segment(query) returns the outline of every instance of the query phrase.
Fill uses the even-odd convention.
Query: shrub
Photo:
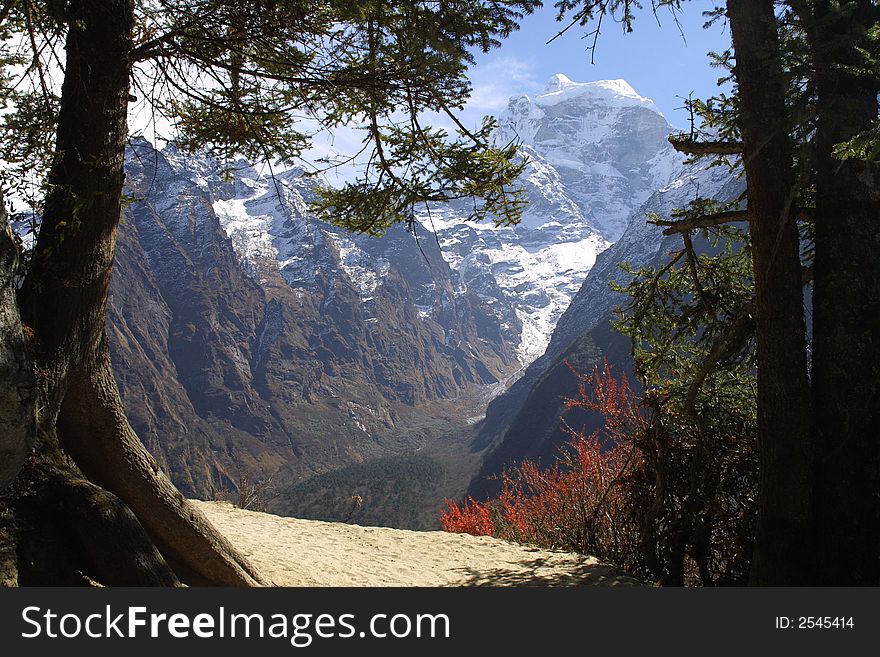
[[[737,415],[726,410],[723,398],[714,405],[701,406],[698,415],[679,412],[677,402],[654,391],[640,398],[630,389],[626,377],[614,378],[607,363],[587,377],[572,370],[579,380],[577,398],[565,400],[566,406],[600,412],[605,427],[589,436],[563,425],[570,437],[553,466],[544,469],[527,460],[501,474],[502,492],[494,499],[484,502],[468,499],[460,505],[450,502],[440,518],[444,530],[497,537],[553,549],[565,549],[595,556],[640,577],[666,585],[718,585],[746,583],[754,530],[756,471],[754,428],[748,420],[737,422]]]
[[[494,535],[496,531],[489,506],[479,503],[469,496],[460,506],[447,499],[448,511],[441,512],[441,526],[444,531],[455,533],[465,533],[477,536]]]
[[[631,436],[649,427],[649,415],[640,407],[625,378],[614,379],[607,363],[602,371],[597,370],[590,376],[579,375],[579,398],[564,400],[568,408],[578,407],[600,412],[605,419],[605,429],[588,436],[565,425],[569,440],[552,467],[542,469],[535,462],[527,460],[501,474],[502,491],[496,499],[483,503],[469,498],[459,505],[447,500],[449,510],[440,514],[443,530],[478,535],[488,535],[553,549],[561,549],[596,555],[625,567],[635,567],[638,550],[638,526],[632,513],[633,501],[630,496],[640,488],[635,482],[642,477],[643,459]]]

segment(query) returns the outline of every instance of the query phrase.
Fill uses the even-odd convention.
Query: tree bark
[[[0,464],[5,474],[15,476],[11,483],[0,488],[0,587],[23,585],[94,584],[96,580],[109,585],[178,585],[179,581],[129,508],[117,497],[87,481],[66,462],[50,440],[42,440],[35,451],[31,451],[37,432],[33,367],[28,356],[29,344],[24,338],[14,291],[17,248],[0,205],[0,257],[0,316],[5,337],[0,345],[4,375],[0,382],[0,405],[2,421],[0,436],[4,459]]]
[[[757,332],[759,464],[759,509],[750,582],[757,585],[797,585],[808,583],[810,558],[811,466],[810,392],[808,383],[804,313],[798,233],[792,210],[795,204],[792,171],[792,153],[773,0],[728,0],[727,7],[736,58],[735,74],[740,96],[743,160],[747,178],[754,277],[756,291],[755,318]]]
[[[29,272],[21,293],[22,315],[39,340],[32,352],[39,377],[40,427],[44,451],[64,449],[93,482],[120,497],[135,514],[168,561],[187,574],[192,582],[234,586],[262,584],[259,575],[198,510],[189,505],[158,467],[127,422],[112,372],[105,329],[106,306],[121,205],[134,8],[132,0],[98,0],[70,4],[65,71],[57,130],[56,155],[50,174],[43,221]]]
[[[866,67],[858,48],[871,48],[868,31],[879,20],[876,3],[860,0],[845,14],[837,3],[821,0],[811,4],[816,14],[811,16],[802,9],[816,69],[818,126],[815,139],[817,163],[814,285],[813,292],[813,357],[812,374],[816,453],[815,512],[816,584],[837,585],[880,585],[880,167],[877,162],[855,159],[842,161],[833,155],[834,146],[878,125],[877,77],[859,72]]]
[[[130,509],[116,496],[84,479],[67,464],[48,453],[38,451],[29,458],[19,477],[4,497],[8,517],[7,536],[2,537],[14,556],[11,561],[16,582],[7,574],[7,584],[36,585],[179,586],[180,582]]]
[[[17,476],[33,444],[36,426],[35,403],[35,384],[31,365],[26,355],[25,342],[16,301],[15,277],[18,269],[18,248],[7,219],[4,201],[0,194],[0,492]]]

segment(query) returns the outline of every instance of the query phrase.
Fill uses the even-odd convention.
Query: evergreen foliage
[[[682,249],[671,255],[667,264],[633,271],[633,281],[623,291],[633,300],[615,327],[631,338],[636,374],[644,388],[642,403],[653,410],[657,430],[640,442],[646,453],[645,468],[647,478],[664,484],[652,487],[652,501],[642,509],[642,542],[653,547],[655,577],[669,583],[746,584],[751,556],[758,482],[757,459],[756,366],[752,264],[747,231],[727,225],[701,229],[695,238],[685,231]],[[702,199],[674,215],[677,221],[717,210],[718,204]]]
[[[16,531],[4,536],[3,549],[21,555],[2,575],[8,581],[55,583],[88,576],[109,585],[178,584],[178,571],[188,582],[250,587],[262,583],[260,574],[173,486],[130,427],[113,377],[105,325],[109,286],[121,212],[128,104],[138,101],[175,122],[181,146],[205,149],[222,160],[240,156],[288,163],[303,152],[314,129],[351,125],[363,127],[364,178],[339,190],[326,189],[317,207],[346,228],[377,234],[396,222],[411,220],[414,204],[475,195],[474,219],[494,213],[503,224],[517,221],[523,205],[512,183],[522,168],[514,144],[497,147],[490,143],[491,122],[471,131],[457,123],[458,139],[422,124],[426,112],[441,112],[452,120],[471,90],[463,75],[475,49],[489,50],[516,27],[519,18],[541,4],[535,0],[476,2],[254,0],[246,3],[223,0],[127,0],[51,1],[13,0],[0,4],[0,97],[6,108],[0,131],[0,157],[8,162],[0,184],[23,195],[43,217],[18,297],[3,311],[21,319],[33,347],[24,357],[39,376],[36,400],[19,400],[37,419],[37,442],[13,484],[1,493],[0,507],[42,542],[60,546],[50,562],[17,543]],[[44,510],[60,495],[79,513],[60,525]],[[101,539],[84,541],[83,525]],[[100,515],[111,499],[114,513]]]
[[[179,146],[192,150],[204,148],[224,162],[237,158],[294,163],[319,132],[349,125],[363,131],[363,146],[359,156],[360,176],[340,188],[324,187],[315,209],[350,230],[380,234],[393,223],[411,221],[415,204],[473,197],[473,220],[493,216],[500,225],[517,222],[524,204],[514,182],[523,167],[514,143],[495,145],[491,139],[495,124],[488,118],[479,126],[467,127],[455,117],[471,93],[465,73],[476,51],[487,52],[518,27],[517,21],[540,5],[536,0],[509,0],[502,2],[436,2],[374,0],[354,3],[335,0],[236,3],[219,0],[146,0],[135,3],[134,46],[130,54],[134,97],[156,115],[173,120]],[[39,205],[41,192],[32,190],[35,178],[45,176],[53,149],[63,64],[62,46],[68,24],[76,17],[75,3],[37,3],[24,0],[5,4],[1,65],[5,73],[0,98],[12,110],[4,115],[0,143],[0,156],[11,165],[2,182]],[[425,116],[439,116],[456,126],[455,135],[427,124]],[[343,162],[327,162],[309,172],[315,176]]]
[[[880,345],[874,308],[878,305],[877,271],[880,176],[876,159],[880,70],[877,65],[880,10],[871,2],[733,0],[707,14],[710,20],[728,19],[734,48],[710,57],[735,86],[732,95],[687,103],[703,125],[670,139],[677,149],[720,165],[741,153],[731,164],[742,169],[748,184],[746,209],[725,208],[701,198],[661,225],[682,236],[683,248],[660,270],[640,271],[628,289],[634,298],[618,327],[632,337],[637,370],[646,383],[645,403],[655,407],[662,424],[681,427],[689,422],[698,430],[700,448],[715,464],[729,459],[727,498],[749,506],[750,491],[757,485],[755,542],[748,581],[755,584],[851,583],[876,585],[880,576],[880,503],[877,493],[880,488],[880,402],[876,393]],[[703,249],[694,249],[695,231],[702,231]],[[731,221],[749,229],[717,228]],[[704,474],[712,482],[712,466]],[[748,465],[757,456],[757,470]]]
[[[728,19],[735,48],[709,56],[735,86],[732,94],[686,103],[693,113],[690,132],[670,137],[674,147],[690,156],[741,170],[748,183],[744,209],[700,198],[668,219],[651,219],[682,238],[682,245],[663,266],[639,270],[625,289],[633,300],[616,326],[632,339],[636,372],[646,387],[642,404],[653,410],[656,429],[645,442],[638,433],[619,436],[619,442],[635,441],[642,450],[644,470],[655,483],[652,505],[637,507],[645,568],[665,583],[688,582],[690,559],[703,583],[876,585],[880,579],[880,398],[877,394],[880,359],[878,211],[880,207],[880,167],[877,162],[880,9],[872,1],[731,0],[707,13],[708,20]],[[593,22],[596,37],[605,15],[615,16],[630,30],[637,2],[564,2],[562,8],[578,11],[572,25]],[[488,526],[478,502],[453,511],[473,518],[477,532]],[[719,544],[735,548],[718,561],[708,558]],[[622,530],[632,519],[619,516]]]
[[[747,209],[721,207],[701,199],[662,225],[682,237],[683,249],[661,270],[639,272],[628,290],[634,301],[618,326],[632,338],[637,367],[646,384],[646,403],[656,406],[661,421],[673,425],[689,418],[701,432],[701,449],[716,462],[730,459],[727,494],[749,507],[750,492],[757,485],[755,542],[748,581],[755,584],[853,583],[878,584],[880,445],[876,440],[880,411],[876,390],[880,342],[876,324],[867,319],[877,305],[877,217],[880,195],[876,143],[880,71],[877,66],[879,11],[873,2],[731,0],[709,16],[728,18],[735,49],[711,56],[734,84],[733,95],[688,103],[703,125],[670,140],[677,149],[720,165],[739,152],[743,158],[732,162],[748,180]],[[703,231],[703,253],[694,249],[694,231]],[[717,229],[728,222],[738,222],[742,229]]]

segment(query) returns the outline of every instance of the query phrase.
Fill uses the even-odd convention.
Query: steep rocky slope
[[[161,464],[186,493],[208,498],[233,494],[243,477],[275,479],[271,510],[315,518],[343,517],[354,494],[363,496],[362,517],[375,524],[433,526],[443,498],[462,494],[488,452],[482,475],[510,459],[544,455],[557,438],[559,381],[572,381],[561,360],[567,358],[583,369],[610,352],[625,358],[626,347],[603,322],[616,302],[606,289],[620,259],[644,263],[665,248],[654,230],[643,224],[645,210],[666,211],[720,182],[713,174],[685,168],[665,139],[672,129],[654,105],[621,80],[579,84],[557,74],[540,95],[514,97],[500,120],[497,140],[520,140],[528,164],[522,183],[530,203],[521,224],[510,229],[466,222],[464,206],[431,207],[422,212],[416,236],[396,227],[380,239],[352,235],[308,214],[313,183],[296,169],[282,172],[180,152],[170,145],[159,151],[142,139],[131,144],[127,160],[127,205],[120,233],[108,322],[115,371],[132,423]]]
[[[601,252],[620,236],[631,214],[655,191],[668,183],[683,160],[666,141],[673,129],[651,101],[641,97],[623,80],[577,83],[558,73],[534,99],[524,95],[512,98],[499,118],[498,142],[519,141],[529,166],[520,182],[530,203],[520,224],[512,228],[496,228],[488,224],[464,223],[465,212],[455,206],[435,209],[420,218],[427,228],[436,231],[447,261],[459,272],[465,285],[492,302],[499,319],[512,308],[523,325],[518,352],[525,365],[544,353],[554,328]]]
[[[649,214],[666,217],[698,196],[735,200],[743,192],[743,184],[726,166],[711,167],[698,163],[682,165],[671,182],[656,191],[630,218],[627,230],[614,245],[602,253],[557,324],[544,354],[533,362],[522,377],[510,389],[490,403],[485,419],[478,428],[472,449],[487,451],[479,473],[471,482],[469,493],[476,497],[483,497],[497,490],[497,481],[492,478],[510,464],[526,458],[550,462],[568,437],[562,427],[563,418],[574,429],[590,432],[600,426],[601,418],[582,411],[566,411],[563,399],[577,397],[577,380],[568,367],[587,374],[607,359],[616,373],[631,374],[630,341],[611,327],[615,309],[626,305],[628,297],[611,289],[611,283],[626,284],[630,277],[620,266],[624,261],[637,268],[662,263],[669,252],[681,248],[679,236],[664,236],[660,227],[646,221]]]
[[[127,163],[128,192],[132,197],[121,231],[108,320],[115,370],[132,421],[144,441],[187,492],[208,497],[234,486],[241,473],[270,474],[283,468],[287,478],[300,477],[407,449],[419,438],[410,430],[433,411],[432,402],[458,397],[471,387],[493,385],[519,367],[515,352],[516,318],[500,326],[493,311],[462,286],[431,240],[425,240],[421,252],[406,230],[392,230],[381,239],[352,236],[305,213],[309,189],[296,170],[279,175],[273,182],[241,161],[225,171],[209,158],[183,155],[170,146],[160,153],[142,140],[132,145]]]

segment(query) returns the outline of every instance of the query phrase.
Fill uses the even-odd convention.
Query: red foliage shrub
[[[589,436],[565,426],[571,438],[552,467],[542,469],[530,460],[502,473],[502,491],[496,499],[481,503],[469,498],[460,506],[448,501],[449,510],[440,514],[443,530],[494,536],[550,548],[571,550],[596,555],[625,567],[637,559],[639,534],[637,520],[630,511],[635,507],[630,495],[641,487],[631,485],[641,477],[643,458],[632,437],[648,429],[649,421],[624,377],[614,378],[607,363],[602,371],[595,369],[591,377],[575,373],[579,380],[579,397],[565,400],[567,408],[577,407],[602,413],[606,428]]]
[[[441,526],[444,531],[455,533],[465,533],[477,536],[492,536],[496,532],[489,508],[468,497],[460,507],[454,502],[450,500],[446,500],[449,510],[441,513]]]
[[[527,460],[501,474],[502,490],[496,498],[483,503],[469,499],[460,506],[450,502],[441,519],[444,530],[497,537],[535,545],[590,554],[639,576],[666,585],[739,585],[747,582],[753,536],[757,479],[753,422],[728,400],[714,399],[700,408],[699,414],[683,412],[678,399],[653,391],[639,399],[630,388],[625,377],[615,378],[607,365],[588,376],[578,374],[578,397],[565,400],[566,406],[601,413],[605,428],[588,436],[563,424],[570,437],[553,466],[544,469]]]

